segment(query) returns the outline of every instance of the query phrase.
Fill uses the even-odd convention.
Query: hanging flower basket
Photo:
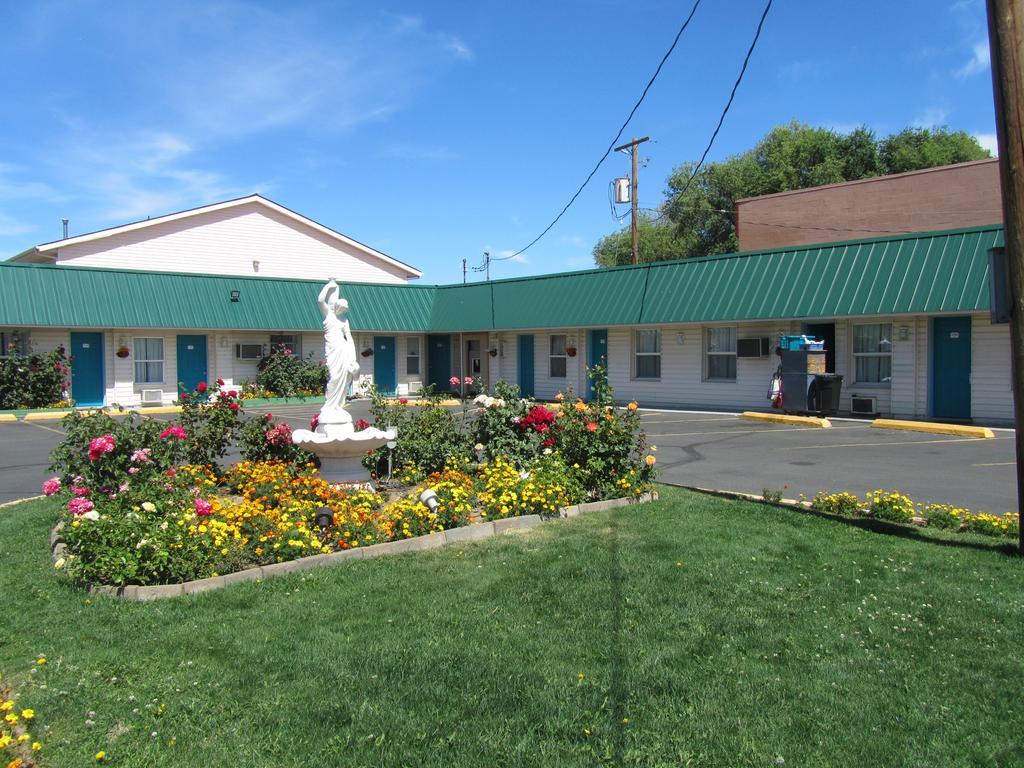
[[[117,357],[122,358],[126,358],[130,356],[130,351],[128,347],[122,345],[117,349],[116,353]]]
[[[361,356],[365,358],[365,357],[369,357],[373,355],[373,351],[372,348],[367,348],[361,352]]]
[[[496,357],[498,353],[498,349],[490,349],[488,354],[492,357]]]
[[[570,357],[575,357],[577,353],[577,348],[575,347],[566,347],[566,354]]]

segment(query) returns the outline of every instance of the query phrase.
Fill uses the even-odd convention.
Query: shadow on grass
[[[810,508],[802,509],[783,504],[759,501],[755,499],[737,498],[728,494],[694,489],[684,485],[663,482],[659,484],[679,488],[710,497],[744,502],[764,508],[765,513],[769,508],[781,509],[798,514],[807,515],[872,532],[940,546],[993,552],[1007,556],[1019,557],[1023,554],[1012,541],[986,543],[977,541],[942,537],[936,530],[871,518],[839,516]],[[949,536],[957,536],[955,532],[950,532]]]
[[[625,726],[627,694],[626,683],[626,659],[623,634],[624,622],[624,575],[621,560],[619,534],[619,523],[620,511],[614,510],[610,517],[609,556],[610,640],[610,688],[609,693],[612,719],[612,764],[619,766],[624,765],[625,739]]]

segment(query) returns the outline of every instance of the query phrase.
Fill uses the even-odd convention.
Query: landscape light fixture
[[[431,512],[436,513],[440,505],[436,492],[431,489],[427,489],[420,494],[419,499]]]
[[[230,291],[230,298],[231,302],[239,302],[240,298],[240,291],[236,289]]]
[[[326,530],[334,523],[334,513],[330,508],[325,506],[320,508],[317,512],[315,518],[316,524],[320,529],[322,533],[326,534]]]

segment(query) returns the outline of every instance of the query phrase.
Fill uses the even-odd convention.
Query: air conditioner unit
[[[163,402],[163,389],[143,389],[141,392],[141,405],[161,405]]]
[[[263,345],[256,343],[240,343],[235,345],[236,358],[242,360],[260,360],[264,356],[263,351]]]
[[[871,396],[862,396],[854,394],[851,399],[851,413],[854,415],[874,416],[878,414],[876,398]]]
[[[759,358],[768,357],[770,353],[770,341],[769,337],[756,337],[752,338],[742,338],[737,341],[736,354],[737,358]]]

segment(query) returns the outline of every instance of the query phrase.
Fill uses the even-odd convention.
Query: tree
[[[879,144],[879,154],[886,174],[891,174],[944,165],[982,159],[990,157],[990,153],[979,146],[975,138],[964,132],[950,132],[944,129],[908,128],[885,139]]]
[[[867,127],[860,127],[847,134],[794,122],[773,128],[754,148],[720,162],[708,163],[693,176],[694,163],[686,163],[675,168],[667,181],[666,199],[658,215],[640,220],[641,261],[653,261],[731,252],[737,250],[734,216],[735,202],[744,198],[990,157],[969,133],[945,129],[907,129],[879,141]],[[630,262],[628,228],[602,238],[594,248],[595,263],[604,266]]]
[[[651,217],[641,214],[638,220],[638,241],[639,261],[644,262],[669,260],[692,255],[686,247],[684,240],[678,237],[674,226],[667,220],[657,222]],[[628,226],[621,230],[607,235],[598,242],[593,251],[595,260],[598,265],[604,267],[632,264],[632,254],[631,233]]]

